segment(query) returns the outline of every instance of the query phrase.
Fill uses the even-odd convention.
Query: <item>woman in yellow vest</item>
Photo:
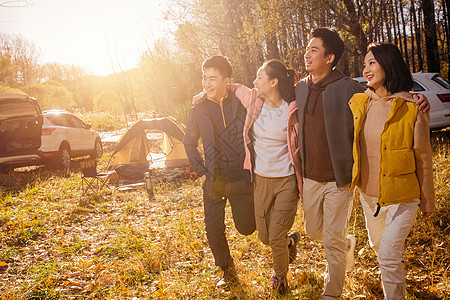
[[[368,89],[363,93],[355,94],[349,102],[354,118],[354,137],[353,152],[354,160],[351,190],[355,187],[359,190],[371,247],[377,252],[377,259],[380,267],[385,299],[405,299],[406,289],[404,265],[402,261],[405,241],[415,221],[418,208],[424,217],[428,217],[435,208],[432,168],[432,155],[429,136],[429,114],[418,111],[409,92],[413,86],[412,76],[402,57],[398,48],[391,44],[373,43],[368,46],[368,52],[365,57],[363,75],[367,81]]]

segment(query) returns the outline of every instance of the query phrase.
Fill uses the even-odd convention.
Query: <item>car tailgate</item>
[[[42,116],[39,106],[36,100],[25,95],[22,97],[0,95],[0,157],[33,154],[37,153],[41,144]]]

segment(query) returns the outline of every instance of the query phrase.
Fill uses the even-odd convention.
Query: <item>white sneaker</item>
[[[346,267],[346,271],[347,271],[351,270],[354,266],[355,265],[354,252],[356,243],[356,239],[354,235],[348,235],[347,238],[347,252]]]

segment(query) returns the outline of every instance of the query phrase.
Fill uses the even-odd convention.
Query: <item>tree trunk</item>
[[[390,8],[390,4],[388,4],[388,5],[384,11],[384,20],[386,20],[385,24],[386,28],[387,38],[389,43],[392,43],[392,33],[391,22],[389,21],[390,11],[389,6]]]
[[[254,75],[253,71],[252,59],[249,59],[249,54],[252,53],[247,43],[241,43],[241,47],[237,49],[239,49],[237,53],[238,60],[236,63],[240,65],[241,74],[239,71],[235,72],[235,78],[240,78],[243,83],[248,85],[253,82]],[[232,32],[233,37],[237,40],[238,44],[242,39],[239,42],[240,32],[242,29],[242,11],[239,6],[239,3],[235,2],[236,1],[227,0],[225,4],[226,4],[228,13],[227,19],[231,21],[230,25]]]
[[[356,37],[357,41],[357,43],[358,51],[360,55],[365,53],[367,45],[367,38],[359,22],[355,7],[353,0],[343,0],[349,15],[349,31]]]
[[[416,22],[416,30],[415,28],[417,45],[418,61],[419,65],[418,68],[419,72],[423,72],[424,70],[424,66],[422,50],[422,44],[421,31],[422,33],[421,26],[422,22],[421,17],[421,11],[419,8],[418,13],[418,22]]]
[[[347,74],[350,76],[353,74],[350,74],[350,68],[349,70],[350,63],[348,57],[350,53],[347,51],[345,51],[342,56],[340,62],[341,60],[341,66],[340,70],[345,74]],[[353,75],[360,76],[360,74],[359,74],[355,74]]]
[[[422,9],[424,17],[424,23],[425,41],[427,58],[427,62],[428,72],[440,72],[440,65],[439,60],[437,39],[436,32],[437,32],[436,27],[434,8],[434,4],[433,0],[422,0]]]
[[[410,10],[410,19],[411,37],[411,56],[412,72],[414,73],[416,72],[415,55],[415,49],[414,40],[415,42],[413,31],[414,22],[413,17],[414,11],[414,7],[415,6],[411,5]]]
[[[403,45],[401,36],[401,32],[400,21],[398,17],[399,16],[399,12],[398,5],[397,1],[394,1],[395,15],[396,15],[395,19],[397,27],[398,39],[399,47],[400,51],[404,56]]]
[[[443,2],[444,6],[443,13],[444,11],[444,15],[445,31],[446,35],[447,55],[447,63],[449,63],[450,65],[450,36],[449,38],[450,32],[450,25],[449,21],[450,13],[450,0],[444,0]]]
[[[275,35],[274,34],[270,34],[266,39],[267,49],[267,59],[280,59],[280,54],[278,46],[278,41]]]
[[[407,38],[406,27],[403,6],[403,0],[401,0],[399,1],[400,5],[400,9],[402,22],[403,30],[403,35],[404,53],[405,61],[409,69],[410,64],[409,63],[409,58],[408,51]]]
[[[389,7],[391,15],[392,24],[394,39],[394,43],[397,47],[398,45],[398,36],[397,32],[396,19],[394,11],[394,5],[392,1],[389,5]]]

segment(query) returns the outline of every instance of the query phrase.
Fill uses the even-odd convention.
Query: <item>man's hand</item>
[[[206,179],[206,177],[207,176],[203,175],[199,178],[201,178],[202,185],[203,185]]]
[[[413,98],[416,100],[415,105],[420,107],[418,107],[419,110],[424,112],[425,113],[430,111],[430,104],[427,98],[422,94],[413,94]]]

